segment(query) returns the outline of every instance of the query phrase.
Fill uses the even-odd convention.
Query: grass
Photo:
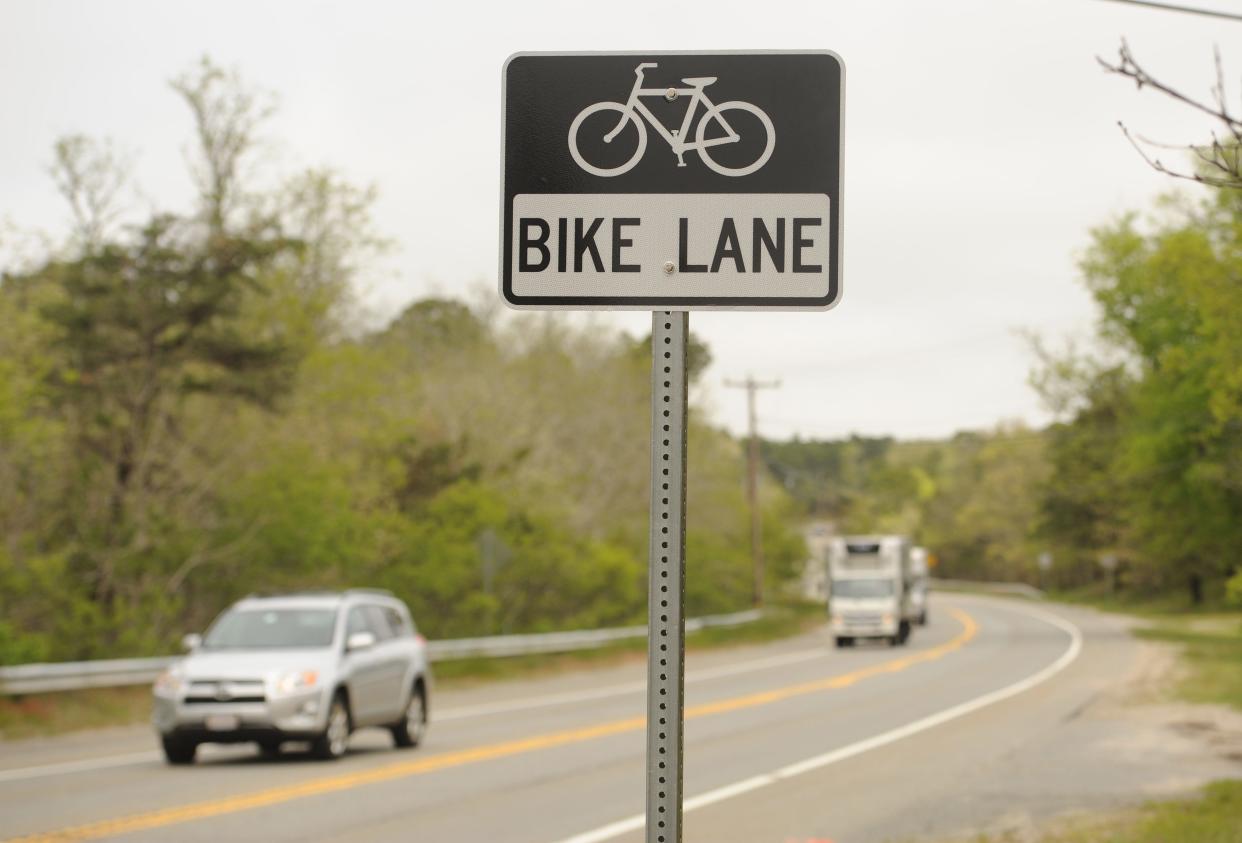
[[[1178,697],[1193,702],[1227,705],[1242,712],[1242,613],[1230,613],[1193,607],[1186,598],[1180,596],[1140,599],[1110,596],[1109,600],[1092,602],[1100,608],[1124,611],[1142,616],[1151,624],[1135,631],[1139,637],[1178,646],[1186,673],[1174,690]],[[1199,799],[1152,803],[1132,812],[1101,821],[1086,821],[1044,838],[1042,843],[1236,843],[1242,843],[1242,780],[1217,782],[1207,787]]]
[[[43,736],[78,730],[140,723],[149,719],[151,711],[151,691],[148,685],[131,687],[86,689],[82,691],[28,695],[21,697],[0,697],[0,739],[13,739]]]
[[[1223,704],[1242,711],[1242,612],[1226,610],[1217,605],[1193,606],[1186,594],[1151,595],[1113,594],[1096,588],[1055,594],[1055,599],[1065,602],[1087,605],[1106,611],[1122,612],[1142,618],[1147,624],[1136,630],[1136,635],[1144,639],[1168,643],[1178,647],[1186,673],[1175,691],[1177,696],[1190,702]]]
[[[1212,589],[1208,589],[1208,598],[1204,604],[1194,605],[1185,589],[1179,589],[1158,593],[1145,592],[1123,589],[1114,593],[1105,583],[1096,583],[1091,585],[1071,590],[1055,590],[1047,592],[1049,599],[1071,604],[1091,606],[1102,610],[1144,616],[1191,615],[1227,611]]]
[[[1110,816],[1078,819],[1060,824],[1039,837],[1040,843],[1242,843],[1242,779],[1211,783],[1198,798],[1150,803],[1134,810]],[[980,835],[970,839],[970,843],[1017,843],[1018,838],[1012,835]]]
[[[1186,672],[1173,692],[1178,697],[1192,702],[1228,705],[1242,711],[1242,613],[1224,611],[1218,606],[1194,607],[1186,595],[1142,596],[1093,589],[1049,595],[1055,600],[1138,616],[1147,624],[1135,631],[1140,638],[1177,645]],[[1039,836],[1040,843],[1242,843],[1242,779],[1211,783],[1198,798],[1151,803],[1119,814],[1074,819],[1056,825]],[[969,843],[1016,843],[1020,838],[1009,835],[982,835],[969,839]]]
[[[123,688],[107,688],[29,695],[22,697],[0,697],[0,741],[59,734],[77,730],[142,723],[150,718],[151,702],[149,685]],[[633,639],[597,649],[570,653],[486,659],[467,659],[435,663],[434,671],[439,689],[460,687],[498,680],[538,677],[591,667],[603,667],[641,660],[647,651],[645,639]],[[687,636],[687,650],[695,651],[762,643],[791,637],[823,623],[826,611],[820,603],[791,603],[772,606],[760,620],[742,626],[705,629]]]
[[[1213,614],[1160,618],[1150,626],[1138,630],[1137,634],[1142,638],[1170,643],[1179,646],[1188,672],[1176,689],[1178,696],[1193,702],[1224,704],[1242,712],[1242,614]]]

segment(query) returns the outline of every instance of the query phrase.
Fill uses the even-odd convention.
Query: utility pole
[[[747,495],[751,521],[751,535],[752,557],[754,572],[754,606],[762,607],[764,600],[764,582],[765,578],[762,542],[762,531],[761,514],[758,497],[758,472],[759,458],[757,424],[756,393],[759,389],[777,388],[781,385],[779,380],[764,382],[757,380],[749,374],[744,382],[725,380],[726,387],[746,389],[748,404],[748,423],[749,433]]]

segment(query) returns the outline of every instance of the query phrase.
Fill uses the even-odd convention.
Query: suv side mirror
[[[181,643],[184,650],[188,651],[192,651],[198,648],[202,642],[202,636],[196,633],[190,633],[183,636]]]
[[[349,636],[346,643],[346,652],[349,652],[368,649],[376,644],[376,637],[370,632],[356,632]]]

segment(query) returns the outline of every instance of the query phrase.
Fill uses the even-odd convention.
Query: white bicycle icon
[[[704,164],[718,174],[734,177],[749,175],[764,166],[771,156],[775,142],[775,133],[771,120],[759,107],[745,101],[730,101],[716,105],[704,94],[704,88],[714,83],[718,77],[693,77],[680,80],[689,88],[650,89],[642,87],[644,70],[657,67],[658,63],[641,63],[635,68],[636,80],[626,104],[607,101],[595,103],[582,110],[571,124],[568,138],[570,151],[574,161],[584,170],[600,177],[613,177],[626,173],[635,166],[646,150],[647,134],[644,117],[669,145],[677,157],[679,167],[686,166],[683,156],[687,150],[696,150]],[[579,151],[578,134],[585,120],[593,114],[607,111],[621,112],[617,126],[603,136],[603,142],[610,144],[630,121],[637,131],[637,147],[627,161],[615,167],[599,167],[588,162]],[[747,112],[757,117],[766,133],[766,141],[762,152],[752,164],[739,167],[728,167],[713,160],[708,151],[712,147],[740,142],[741,137],[731,126],[725,116],[726,111]],[[690,103],[679,129],[668,130],[641,100],[645,96],[660,96],[672,100],[680,96],[690,96]],[[693,143],[685,141],[700,102],[707,108],[698,124]],[[726,133],[721,137],[707,138],[708,125],[715,122]]]

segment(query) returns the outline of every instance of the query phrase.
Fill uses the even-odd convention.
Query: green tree
[[[1202,601],[1207,583],[1218,583],[1236,569],[1242,528],[1242,336],[1242,204],[1237,195],[1223,190],[1201,203],[1165,201],[1160,215],[1145,223],[1132,214],[1094,231],[1082,268],[1087,285],[1100,308],[1100,339],[1124,362],[1110,367],[1085,361],[1062,363],[1060,381],[1082,400],[1053,447],[1057,461],[1046,509],[1052,532],[1096,551],[1120,545],[1128,566],[1148,588],[1181,582],[1195,603]],[[1066,378],[1066,371],[1086,372],[1086,377]]]

